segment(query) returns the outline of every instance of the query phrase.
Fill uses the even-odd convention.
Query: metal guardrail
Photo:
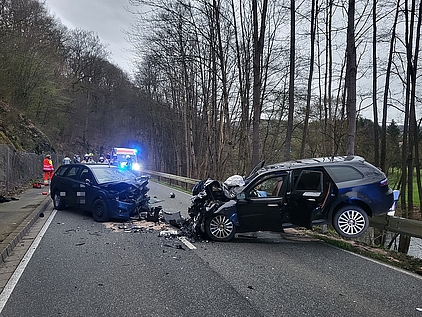
[[[393,216],[385,215],[377,216],[370,218],[370,226],[378,229],[407,235],[413,237],[422,238],[422,221],[415,220],[409,219]],[[176,185],[181,187],[187,190],[191,190],[196,183],[200,181],[199,179],[193,179],[176,175],[152,171],[146,170],[145,172],[149,174],[154,175],[160,181],[164,181],[172,185]]]
[[[398,217],[394,216],[383,215],[381,216],[375,216],[370,219],[370,226],[374,227],[378,229],[407,235],[411,237],[422,238],[422,221],[415,220]]]
[[[201,180],[197,179],[193,179],[181,176],[159,172],[152,171],[148,170],[144,170],[144,172],[154,176],[160,181],[164,181],[166,182],[170,185],[174,185],[179,186],[185,189],[186,190],[191,190],[193,186],[194,185]]]

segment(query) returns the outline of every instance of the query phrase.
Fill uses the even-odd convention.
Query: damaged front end
[[[232,199],[229,192],[229,188],[223,183],[212,179],[208,179],[199,182],[195,185],[192,191],[191,206],[187,209],[192,223],[192,229],[194,233],[202,237],[207,237],[206,220],[218,211],[221,206]]]
[[[147,213],[151,212],[150,203],[149,205],[150,198],[147,194],[149,190],[147,186],[149,180],[141,180],[143,181],[129,182],[122,182],[110,184],[107,184],[107,191],[110,196],[109,206],[110,204],[109,215],[112,218],[117,218],[127,220],[131,217],[136,216],[140,217],[141,213]]]

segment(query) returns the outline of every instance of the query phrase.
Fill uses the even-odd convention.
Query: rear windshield
[[[364,177],[363,174],[356,169],[350,166],[326,166],[325,168],[335,182],[343,182],[361,179]]]

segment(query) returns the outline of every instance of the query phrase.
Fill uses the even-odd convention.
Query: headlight
[[[115,200],[119,200],[119,196],[120,196],[119,192],[115,191],[109,191],[108,193],[110,197],[110,199]]]
[[[136,171],[140,171],[141,169],[141,165],[137,163],[135,163],[132,165],[132,169]]]

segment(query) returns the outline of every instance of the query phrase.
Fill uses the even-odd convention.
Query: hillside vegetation
[[[41,130],[37,128],[33,122],[25,117],[21,112],[5,103],[0,101],[0,144],[5,144],[12,145],[14,149],[18,151],[31,152],[39,154],[43,153],[54,152],[54,149],[49,139]]]
[[[52,152],[70,155],[91,152],[98,156],[117,146],[138,147],[143,164],[150,169],[199,179],[209,177],[224,179],[233,174],[247,174],[258,159],[270,164],[290,159],[351,154],[360,155],[388,173],[393,169],[402,174],[396,189],[401,189],[400,205],[406,217],[411,217],[414,211],[413,178],[417,181],[417,200],[422,201],[421,175],[413,171],[420,171],[419,94],[418,60],[408,53],[419,47],[420,38],[404,31],[417,33],[416,27],[421,25],[415,7],[407,7],[407,3],[379,5],[377,25],[383,31],[384,41],[364,41],[372,37],[373,12],[361,3],[356,3],[357,21],[352,20],[342,6],[319,11],[305,6],[297,7],[297,31],[289,30],[290,9],[277,2],[263,1],[260,6],[243,6],[226,0],[210,3],[193,0],[188,6],[182,1],[158,1],[130,0],[133,5],[151,6],[151,10],[135,11],[137,24],[127,34],[134,52],[134,73],[130,76],[110,61],[107,47],[93,31],[80,29],[69,29],[47,11],[46,2],[38,0],[5,0],[0,2],[0,101],[19,115],[13,119],[2,119],[2,139],[28,151],[43,151],[46,143],[39,130],[47,136]],[[356,43],[357,65],[350,66],[345,49],[350,43],[347,30],[353,26],[363,32]],[[404,116],[402,131],[391,117],[391,109]],[[370,77],[386,83],[384,87],[368,84]],[[374,59],[372,47],[384,55]],[[372,62],[385,62],[391,63],[375,68]],[[373,114],[374,120],[362,116],[363,112]],[[27,128],[25,132],[16,130],[22,124]],[[41,140],[39,145],[31,144],[34,140]],[[387,71],[392,64],[395,71]]]

